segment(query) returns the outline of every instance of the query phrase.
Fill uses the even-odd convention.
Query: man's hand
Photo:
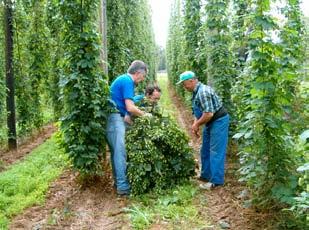
[[[133,123],[133,122],[130,115],[125,115],[124,120],[124,121],[130,125],[134,124]]]
[[[191,128],[191,133],[198,137],[200,137],[199,129],[199,125],[196,123],[198,122],[194,122]]]

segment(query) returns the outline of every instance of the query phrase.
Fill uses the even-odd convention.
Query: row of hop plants
[[[109,77],[103,74],[101,68],[100,52],[102,41],[99,31],[99,17],[100,1],[69,1],[61,2],[54,0],[49,1],[45,0],[39,2],[32,0],[30,1],[13,1],[14,43],[14,70],[16,86],[16,107],[18,130],[18,135],[28,135],[32,130],[41,128],[45,121],[43,115],[46,110],[52,110],[50,119],[56,120],[61,119],[63,136],[63,143],[73,162],[75,168],[85,173],[98,173],[99,165],[98,159],[103,155],[105,142],[104,135],[105,126],[104,122],[108,113],[106,105],[108,94],[108,84],[118,75],[124,73],[132,60],[139,59],[143,60],[149,65],[150,73],[150,79],[154,81],[155,63],[155,45],[151,22],[150,9],[147,0],[131,1],[107,1],[107,20],[109,21],[107,30],[108,52],[108,62],[110,71]],[[1,113],[0,118],[1,125],[0,134],[0,140],[6,140],[5,118],[5,87],[3,78],[0,82],[0,109]],[[4,58],[1,59],[0,73],[4,73]],[[2,18],[4,6],[0,3]],[[0,44],[0,50],[4,49],[3,43]],[[132,15],[128,20],[128,13]],[[5,52],[1,52],[1,57]]]
[[[237,137],[239,143],[241,166],[241,179],[249,184],[253,195],[253,204],[263,209],[271,205],[279,209],[295,205],[296,197],[303,192],[302,187],[297,182],[302,175],[297,172],[298,166],[304,164],[306,152],[295,152],[298,135],[306,129],[302,124],[307,123],[302,119],[308,115],[306,110],[300,111],[295,108],[302,105],[300,85],[302,81],[301,69],[303,68],[303,42],[302,38],[303,31],[299,1],[288,1],[286,6],[281,11],[286,18],[286,23],[282,27],[276,23],[275,18],[270,14],[271,4],[267,1],[258,1],[247,6],[252,15],[245,17],[245,25],[251,28],[246,38],[248,53],[248,57],[237,83],[241,88],[235,87],[235,94],[242,104],[242,110],[238,112],[240,122],[237,128]],[[297,218],[283,223],[281,227],[301,227],[306,225],[306,217],[295,209],[293,213]],[[277,31],[281,41],[276,43],[270,35],[272,31]],[[308,195],[303,204],[308,211]]]
[[[49,1],[45,0],[38,2],[33,0],[27,1],[13,1],[14,53],[14,69],[16,93],[16,107],[18,136],[28,135],[31,131],[42,127],[47,121],[59,119],[63,114],[64,101],[61,95],[61,88],[59,84],[61,77],[65,75],[64,71],[67,51],[63,42],[66,36],[63,32],[65,23],[64,18],[60,12],[60,2],[55,0]],[[107,0],[107,26],[108,60],[104,60],[108,65],[110,71],[109,80],[112,81],[116,76],[125,72],[130,62],[137,59],[143,60],[149,65],[150,73],[150,80],[153,81],[155,77],[155,59],[156,49],[151,21],[150,8],[147,0],[131,1],[122,1],[124,0],[112,1]],[[0,86],[1,90],[0,101],[1,114],[0,119],[1,123],[0,140],[5,141],[6,137],[5,122],[6,118],[5,107],[5,79],[0,79]],[[1,55],[0,70],[1,76],[4,76],[4,48],[5,44],[1,42],[0,47]],[[99,15],[97,14],[92,22],[95,33],[99,32]],[[0,5],[0,15],[3,19],[4,5],[4,1]],[[0,38],[4,38],[3,26],[0,29]],[[94,3],[98,13],[100,5]],[[85,6],[85,2],[81,1],[80,4]],[[52,112],[46,114],[47,110]]]
[[[87,0],[81,1],[72,0],[58,3],[65,33],[63,34],[63,38],[65,55],[63,76],[60,80],[61,87],[64,104],[64,115],[61,120],[61,126],[63,138],[63,144],[73,163],[74,168],[87,175],[102,174],[101,160],[105,154],[105,123],[110,109],[107,104],[109,93],[109,83],[119,75],[125,73],[128,66],[133,60],[140,59],[144,61],[149,65],[150,79],[154,81],[155,61],[154,51],[155,47],[152,32],[149,6],[145,0],[133,1],[107,1],[107,42],[109,71],[108,76],[104,75],[100,69],[100,50],[102,42],[98,33],[98,12],[100,1],[91,1]]]
[[[51,109],[51,102],[48,97],[50,88],[49,86],[51,74],[54,70],[50,64],[55,53],[50,46],[54,39],[50,35],[50,28],[47,22],[47,1],[40,1],[38,4],[37,1],[12,1],[13,15],[13,27],[14,31],[13,36],[14,49],[13,54],[15,85],[16,113],[18,137],[27,135],[36,129],[40,129],[45,123],[50,121],[54,117],[47,113],[44,113],[44,109]],[[5,78],[3,77],[0,81],[1,88],[0,103],[1,110],[0,117],[1,124],[0,133],[0,144],[5,147],[5,141],[7,137],[6,122],[6,102]],[[1,54],[0,71],[1,76],[5,76],[4,71],[5,64],[4,52],[5,42],[0,45]],[[3,1],[0,5],[0,17],[4,19],[4,5],[9,1]],[[0,29],[1,38],[4,42],[4,36],[3,25]]]
[[[64,108],[64,115],[61,119],[61,128],[64,148],[69,155],[75,169],[79,170],[82,174],[98,174],[102,172],[102,168],[100,162],[104,152],[104,131],[107,112],[108,85],[107,78],[100,69],[100,37],[95,26],[94,26],[97,21],[97,10],[99,5],[99,1],[88,0],[82,1],[69,0],[59,3],[60,12],[63,19],[65,33],[63,40],[66,54],[65,56],[64,75],[61,79],[61,87],[63,92]]]
[[[126,72],[129,63],[130,63],[134,60],[143,60],[149,67],[148,79],[152,82],[155,78],[156,60],[156,48],[151,18],[151,12],[149,4],[147,0],[137,0],[133,1],[123,0],[107,0],[107,14],[108,26],[107,31],[109,74],[109,80],[111,81],[117,77],[117,76]]]
[[[297,184],[298,177],[303,178],[303,175],[298,173],[296,169],[306,163],[305,150],[301,151],[301,157],[294,151],[299,134],[306,130],[305,124],[308,120],[308,113],[306,109],[298,109],[307,107],[302,95],[304,78],[302,73],[304,56],[302,15],[299,1],[295,0],[286,1],[284,6],[279,9],[278,13],[286,17],[281,26],[270,12],[276,1],[261,0],[249,1],[240,0],[226,1],[200,1],[176,0],[172,9],[167,47],[168,72],[171,83],[175,83],[180,73],[188,68],[199,73],[199,80],[212,85],[221,97],[232,116],[231,122],[231,135],[237,140],[240,163],[240,180],[247,183],[252,193],[252,204],[259,208],[265,208],[269,206],[280,208],[292,206],[295,202],[294,197],[298,197],[302,191],[302,186]],[[303,204],[304,209],[308,211],[308,197]],[[185,95],[181,89],[176,88],[180,95]],[[300,222],[304,223],[305,218],[302,213]],[[273,35],[275,31],[278,38],[275,42]]]

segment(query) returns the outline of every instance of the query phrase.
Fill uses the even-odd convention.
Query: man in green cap
[[[224,184],[224,168],[228,138],[229,116],[220,99],[212,88],[199,82],[194,72],[190,71],[185,71],[180,75],[178,84],[182,84],[187,91],[192,92],[192,108],[195,118],[191,128],[191,132],[199,137],[199,130],[201,126],[204,126],[203,131],[203,135],[202,146],[200,151],[201,157],[201,167],[200,180],[208,182],[200,185],[201,188],[208,189]]]

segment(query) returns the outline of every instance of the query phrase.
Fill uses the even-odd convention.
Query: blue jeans
[[[125,146],[125,137],[126,125],[123,118],[119,113],[111,113],[108,118],[107,123],[106,133],[109,146],[111,153],[111,161],[114,180],[117,187],[117,190],[124,191],[130,190],[130,186],[127,177],[126,173],[127,169],[127,161],[126,163],[127,156]]]
[[[200,152],[201,156],[201,162],[202,166],[201,171],[201,177],[215,184],[222,185],[224,182],[224,171],[226,152],[228,140],[229,115],[226,115],[212,122],[208,125],[205,125],[203,131],[203,136],[202,147]]]

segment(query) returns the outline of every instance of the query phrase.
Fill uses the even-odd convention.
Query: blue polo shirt
[[[112,82],[112,83],[110,87],[110,94],[111,98],[115,103],[117,108],[123,117],[128,112],[126,109],[125,103],[125,99],[131,99],[133,102],[135,84],[133,80],[129,74],[124,74],[119,76]]]

